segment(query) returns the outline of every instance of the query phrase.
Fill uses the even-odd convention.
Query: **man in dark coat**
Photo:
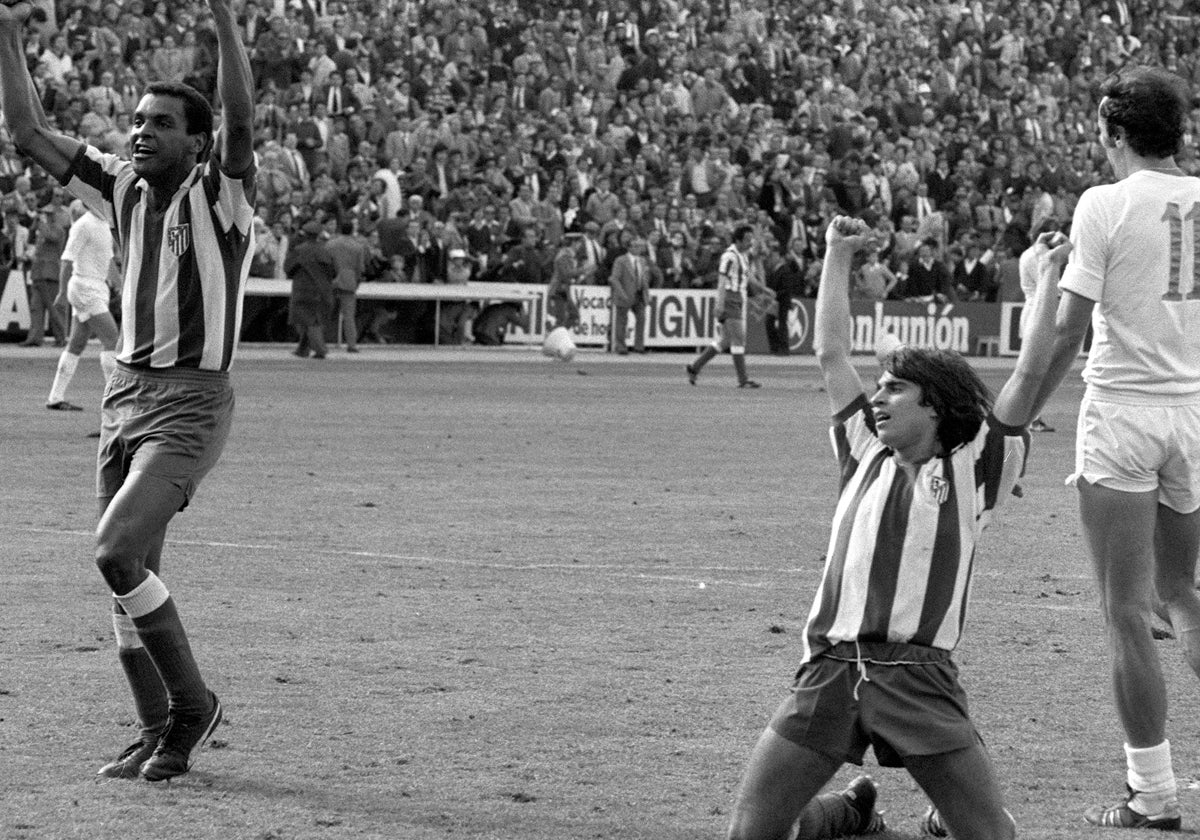
[[[806,295],[805,279],[807,264],[805,253],[808,244],[798,236],[789,241],[787,257],[769,275],[766,280],[767,286],[775,292],[776,306],[775,312],[766,316],[765,323],[770,352],[776,355],[790,355],[791,341],[789,319],[793,300]]]
[[[333,280],[338,270],[321,237],[321,225],[311,220],[302,227],[299,243],[290,248],[285,261],[285,272],[292,282],[289,310],[289,322],[299,334],[299,343],[293,354],[302,358],[312,354],[315,359],[325,359],[327,351],[324,335],[325,324],[331,320],[333,305]]]

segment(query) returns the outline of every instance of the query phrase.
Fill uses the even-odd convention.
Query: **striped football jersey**
[[[838,642],[898,642],[951,650],[957,645],[964,623],[978,538],[998,506],[1010,494],[1024,466],[1030,436],[1022,428],[1002,426],[990,415],[974,439],[921,466],[914,481],[894,460],[892,451],[877,439],[865,394],[835,416],[831,436],[842,471],[842,484],[827,550],[825,570],[806,625],[804,662]]]
[[[112,227],[123,276],[121,337],[116,359],[128,365],[157,368],[183,367],[219,371],[229,370],[234,358],[240,326],[243,296],[253,253],[254,169],[235,179],[222,172],[215,158],[195,168],[161,216],[148,208],[148,186],[134,171],[130,162],[87,145],[78,155],[63,179],[64,186]]]

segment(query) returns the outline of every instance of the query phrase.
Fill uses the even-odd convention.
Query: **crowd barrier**
[[[853,350],[862,353],[872,352],[876,336],[888,331],[910,345],[954,350],[966,355],[1016,356],[1021,343],[1017,331],[1022,303],[928,303],[852,300]],[[529,327],[508,325],[505,343],[539,345],[553,324],[547,314],[545,285],[474,283],[464,285],[365,283],[359,287],[358,298],[384,305],[433,304],[408,313],[431,322],[420,334],[436,344],[443,302],[514,303],[524,309]],[[647,304],[645,346],[649,349],[696,349],[718,337],[714,290],[652,289]],[[290,281],[251,277],[247,287],[242,340],[249,341],[290,340],[285,323]],[[612,318],[611,293],[608,286],[577,286],[571,291],[580,313],[580,324],[571,332],[577,347],[606,347]],[[29,310],[23,274],[11,271],[0,294],[0,341],[22,341],[29,327]],[[815,300],[795,299],[788,314],[790,350],[796,354],[811,354]],[[747,331],[747,352],[764,354],[770,350],[762,318],[752,316]]]

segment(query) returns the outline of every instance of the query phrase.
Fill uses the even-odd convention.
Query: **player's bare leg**
[[[1082,525],[1095,570],[1110,650],[1115,708],[1125,732],[1129,799],[1120,804],[1094,807],[1084,814],[1090,823],[1107,827],[1144,827],[1170,829],[1179,827],[1176,787],[1166,735],[1167,697],[1163,670],[1151,630],[1156,581],[1154,545],[1158,508],[1157,491],[1125,492],[1080,480],[1078,484]]]
[[[98,775],[109,778],[134,779],[139,777],[141,765],[150,758],[167,723],[168,711],[168,700],[166,688],[143,644],[132,620],[114,598],[113,609],[113,622],[118,651],[118,658],[129,685],[140,727],[139,738],[114,759],[99,769]],[[157,574],[160,566],[162,548],[165,537],[165,527],[150,543],[144,564],[148,570]],[[102,512],[110,500],[106,499],[101,502]]]
[[[768,728],[761,735],[752,752],[737,795],[728,835],[729,840],[818,840],[855,833],[867,829],[869,821],[841,793],[817,794],[842,765],[839,761],[809,748],[793,743]],[[873,795],[865,810],[874,815]]]
[[[941,820],[956,840],[1011,840],[1015,835],[1015,826],[1012,817],[1005,808],[990,760],[982,744],[977,743],[969,747],[938,755],[909,757],[904,760],[905,767],[926,793],[941,816]]]
[[[156,572],[146,566],[148,560],[157,565],[167,524],[184,503],[185,493],[167,480],[142,472],[132,472],[104,510],[98,527],[97,564],[123,612],[128,615],[145,650],[166,689],[169,707],[167,724],[152,756],[141,767],[141,775],[152,782],[188,772],[191,750],[203,743],[221,720],[220,702],[204,684],[173,600]]]
[[[1197,558],[1200,553],[1200,509],[1185,515],[1160,504],[1156,521],[1155,538],[1156,590],[1177,637],[1183,645],[1185,657],[1192,670],[1200,678],[1200,598],[1197,594],[1195,581]]]

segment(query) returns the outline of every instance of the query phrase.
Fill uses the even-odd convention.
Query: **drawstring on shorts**
[[[859,693],[860,686],[865,682],[871,681],[867,673],[866,666],[866,660],[863,658],[859,641],[855,640],[856,655],[855,660],[859,673],[859,679],[856,681],[853,692],[853,696],[856,701],[860,700]]]

